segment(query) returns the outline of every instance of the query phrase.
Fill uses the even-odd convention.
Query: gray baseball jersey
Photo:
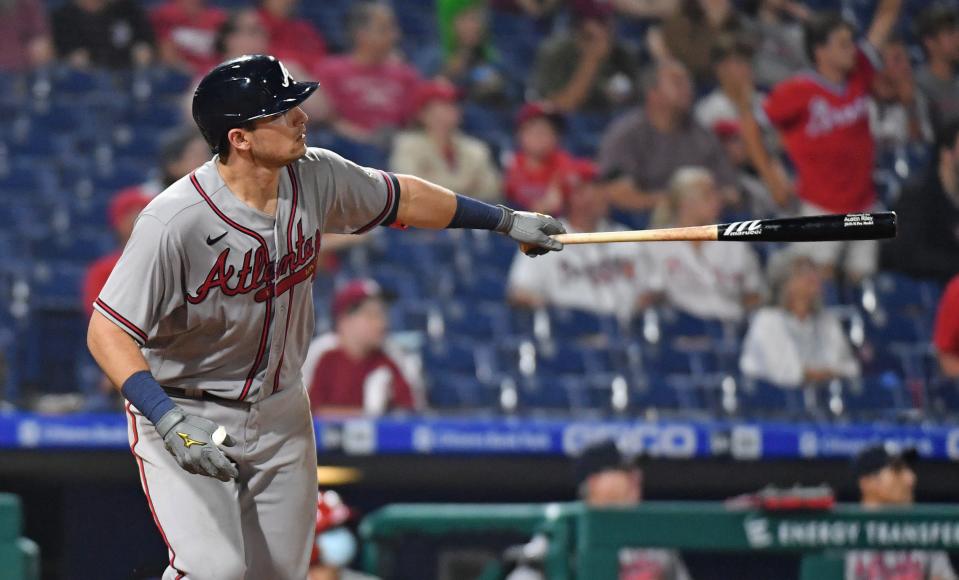
[[[277,390],[301,383],[300,370],[313,333],[314,315],[311,286],[315,273],[317,253],[323,233],[362,233],[396,216],[400,185],[393,174],[358,166],[330,151],[311,147],[304,156],[281,172],[275,217],[255,210],[236,198],[219,175],[215,158],[167,188],[142,211],[120,259],[93,307],[128,333],[139,344],[154,376],[162,385],[188,389],[203,389],[220,397],[249,401],[261,400]]]

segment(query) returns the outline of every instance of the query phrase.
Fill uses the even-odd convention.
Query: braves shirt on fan
[[[396,128],[406,124],[414,113],[414,96],[421,79],[415,69],[395,58],[381,64],[366,65],[359,62],[349,55],[324,58],[314,71],[321,84],[321,89],[330,101],[337,116],[361,128],[372,131],[382,128]]]
[[[648,288],[652,291],[663,295],[667,302],[680,310],[699,318],[741,321],[745,315],[744,298],[750,294],[760,294],[764,291],[762,275],[757,257],[748,244],[712,241],[702,242],[698,246],[692,242],[677,241],[657,243],[652,251],[648,252],[649,268],[645,275]]]
[[[845,563],[845,580],[956,580],[957,577],[945,552],[933,551],[854,551],[846,554]]]
[[[387,349],[379,350],[359,359],[355,358],[341,347],[335,334],[330,333],[317,338],[311,344],[303,368],[304,379],[307,383],[312,411],[317,413],[329,408],[364,410],[371,414],[379,414],[392,409],[411,409],[415,406],[411,386],[401,369],[401,365]]]
[[[584,244],[566,246],[563,251],[531,259],[519,252],[512,264],[508,280],[508,288],[540,296],[549,305],[615,315],[625,318],[632,317],[644,287],[643,280],[646,258],[641,244]],[[596,227],[596,231],[619,231],[627,228],[609,221],[602,221]],[[561,220],[569,234],[577,231],[565,220]]]
[[[314,319],[312,284],[322,233],[362,233],[380,224],[397,210],[399,183],[392,174],[359,166],[326,149],[310,148],[307,153],[280,173],[276,215],[268,215],[245,204],[231,192],[219,174],[216,157],[166,189],[142,211],[122,255],[93,307],[129,334],[138,344],[158,383],[175,388],[204,390],[223,398],[258,401],[281,389],[301,384],[301,369],[313,331]]]
[[[797,193],[803,201],[833,213],[849,213],[865,211],[872,206],[876,198],[872,175],[874,164],[874,145],[869,123],[868,102],[872,82],[879,58],[874,48],[863,42],[857,54],[856,64],[845,84],[836,86],[813,71],[801,73],[777,85],[764,104],[764,112],[769,122],[781,132],[784,146],[796,169],[798,178]]]

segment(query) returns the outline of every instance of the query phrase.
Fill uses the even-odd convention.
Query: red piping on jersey
[[[130,408],[131,404],[128,402],[125,406],[130,421],[133,434],[133,441],[129,447],[137,463],[142,486],[144,490],[152,516],[164,542],[170,553],[169,566],[178,572],[175,580],[179,580],[185,577],[185,573],[178,569],[175,565],[176,554],[170,544],[157,516],[156,512],[149,489],[142,458],[137,455],[135,448],[139,440],[138,430],[136,424],[136,419]]]
[[[267,338],[269,334],[270,322],[272,315],[272,292],[265,298],[266,311],[258,349],[254,362],[248,374],[243,388],[238,400],[244,400],[251,386],[266,349]],[[194,172],[190,176],[191,181],[197,191],[210,207],[225,223],[258,241],[269,260],[269,251],[265,240],[256,232],[240,225],[225,215],[205,192],[199,183]]]
[[[287,166],[287,170],[290,178],[292,189],[292,206],[288,223],[287,236],[287,253],[291,252],[293,247],[292,238],[292,233],[298,200],[298,183],[292,166]],[[272,393],[276,393],[278,386],[278,382],[281,372],[285,356],[285,349],[288,333],[291,314],[294,306],[294,286],[290,286],[288,309],[280,357],[275,373],[274,382]]]
[[[126,318],[121,315],[99,298],[97,298],[94,303],[98,305],[135,335],[140,338],[142,343],[146,342],[148,338],[147,333],[142,330]]]
[[[353,233],[356,234],[360,234],[365,233],[383,221],[392,209],[394,201],[394,197],[393,181],[387,173],[380,171],[387,185],[387,201],[384,209],[379,215],[366,225]]]

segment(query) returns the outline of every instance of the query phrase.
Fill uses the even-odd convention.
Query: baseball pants
[[[168,548],[169,563],[162,580],[237,580],[252,579],[301,580],[306,579],[315,523],[317,494],[316,453],[313,425],[307,393],[301,385],[285,389],[261,401],[249,405],[180,398],[174,399],[186,412],[202,416],[222,425],[236,441],[236,446],[222,449],[238,465],[239,481],[225,483],[210,477],[191,474],[182,469],[165,447],[154,427],[134,406],[127,405],[129,441],[139,469],[142,486],[155,521]]]

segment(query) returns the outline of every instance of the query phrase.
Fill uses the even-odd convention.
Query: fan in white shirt
[[[782,387],[799,387],[807,384],[824,382],[838,377],[847,378],[858,377],[860,370],[838,319],[821,307],[822,281],[819,269],[809,257],[794,256],[789,264],[789,270],[781,287],[779,305],[760,309],[753,318],[745,340],[740,361],[741,370],[746,376],[767,381]]]
[[[566,247],[563,252],[539,257],[532,261],[519,253],[512,265],[508,281],[508,298],[511,303],[518,306],[535,308],[549,305],[614,315],[628,320],[635,313],[643,287],[641,274],[645,269],[645,255],[642,244],[585,244]],[[578,168],[579,185],[568,188],[565,198],[567,216],[562,221],[568,232],[583,232],[621,230],[626,228],[608,219],[608,193],[604,182],[598,178],[594,164],[580,164]]]
[[[764,288],[763,280],[757,257],[748,243],[676,241],[651,244],[647,249],[649,268],[646,278],[648,292],[643,303],[664,302],[697,318],[731,321],[743,321],[747,311],[759,304]],[[719,221],[722,204],[721,195],[710,172],[700,167],[685,167],[677,170],[670,182],[669,195],[654,217],[654,222],[661,226],[685,227],[711,224]]]

